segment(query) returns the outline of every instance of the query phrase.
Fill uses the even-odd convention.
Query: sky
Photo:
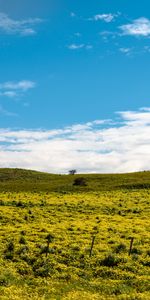
[[[71,169],[76,169],[78,173],[118,173],[140,171],[150,169],[150,70],[150,0],[137,1],[125,0],[94,0],[90,1],[72,0],[0,0],[0,167],[26,168],[53,173],[66,173]]]

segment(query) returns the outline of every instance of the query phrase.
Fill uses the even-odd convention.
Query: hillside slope
[[[72,192],[74,191],[81,192],[110,190],[121,189],[141,189],[150,188],[150,172],[143,172],[124,174],[89,174],[63,175],[59,175],[39,172],[30,170],[18,169],[0,169],[0,191],[33,191],[62,192]],[[86,186],[73,186],[74,180],[79,177],[84,177],[86,182]]]

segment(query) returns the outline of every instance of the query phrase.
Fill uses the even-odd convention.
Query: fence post
[[[131,255],[133,246],[134,238],[132,237],[130,242],[129,255],[130,256]]]
[[[91,248],[90,249],[90,253],[89,257],[93,256],[92,255],[92,251],[93,249],[96,236],[93,236],[92,241]]]

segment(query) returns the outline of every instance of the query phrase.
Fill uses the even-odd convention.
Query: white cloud
[[[89,50],[93,48],[93,45],[87,44],[72,44],[68,46],[68,49],[73,50],[85,49]]]
[[[27,80],[21,80],[23,81],[15,82],[5,82],[0,84],[0,96],[5,96],[10,98],[14,98],[21,95],[23,93],[24,93],[33,88],[35,88],[36,84],[35,82]]]
[[[120,26],[120,28],[122,31],[123,35],[140,36],[145,36],[145,37],[150,35],[150,20],[146,18],[142,17],[140,18],[139,18],[133,21],[132,23]]]
[[[95,172],[112,173],[146,170],[150,168],[150,108],[143,108],[142,110],[121,112],[117,113],[117,120],[97,120],[93,122],[89,122],[84,124],[78,124],[58,130],[25,130],[15,131],[8,129],[0,129],[0,167],[15,167],[33,169],[44,171],[60,173],[67,172],[70,168],[74,168],[81,172],[87,172],[91,173]],[[118,122],[119,115],[119,124]]]
[[[23,30],[22,35],[22,36],[26,36],[35,35],[36,33],[37,32],[33,29],[31,28],[27,28]]]
[[[110,13],[108,14],[98,14],[93,17],[93,20],[97,21],[101,20],[102,21],[106,21],[104,22],[108,23],[112,22],[117,15],[115,15]]]
[[[17,97],[17,93],[13,91],[2,91],[4,92],[0,92],[0,96],[4,96],[9,98],[13,98]]]
[[[38,18],[32,18],[24,20],[17,20],[10,18],[7,14],[3,13],[0,13],[0,31],[5,33],[6,34],[17,34],[25,36],[26,35],[31,35],[36,34],[36,32],[34,28],[34,26],[42,22],[42,20]]]
[[[76,50],[84,48],[86,46],[83,44],[72,44],[68,46],[68,49],[72,50]]]
[[[15,82],[7,82],[0,84],[0,89],[4,89],[5,90],[9,89],[14,90],[19,90],[26,91],[30,89],[35,87],[35,82],[27,80],[21,80],[23,81]]]
[[[124,54],[126,55],[130,55],[132,51],[132,49],[131,48],[127,48],[121,47],[123,48],[119,48],[119,51]]]

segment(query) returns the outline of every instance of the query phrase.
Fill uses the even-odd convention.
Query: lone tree
[[[78,172],[77,171],[76,169],[71,169],[73,170],[69,170],[69,175],[74,175]]]

